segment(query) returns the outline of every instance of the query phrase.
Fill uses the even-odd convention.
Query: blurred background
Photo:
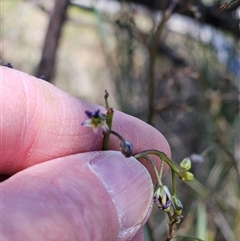
[[[104,0],[1,0],[1,48],[0,57],[2,66],[10,62],[16,69],[27,72],[52,83],[61,89],[79,98],[103,105],[104,101],[103,97],[105,88],[110,92],[110,102],[112,106],[151,124],[165,135],[172,149],[172,159],[178,164],[184,157],[190,157],[193,163],[192,168],[196,181],[188,183],[178,183],[178,195],[184,206],[182,222],[177,226],[176,235],[188,234],[209,241],[233,241],[240,240],[240,146],[239,117],[240,63],[240,10],[239,1],[235,1],[220,13],[219,7],[227,1],[215,0],[174,0],[128,0],[124,1]],[[145,241],[165,240],[167,232],[167,217],[155,207],[145,229]],[[163,182],[171,188],[171,180],[167,175]],[[176,240],[189,240],[185,237]]]

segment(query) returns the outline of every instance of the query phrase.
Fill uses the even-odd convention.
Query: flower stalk
[[[105,116],[106,116],[106,124],[108,125],[109,129],[109,131],[108,132],[104,132],[103,135],[103,145],[102,149],[104,150],[108,150],[110,134],[112,126],[113,116],[114,112],[113,108],[110,108],[109,105],[108,100],[109,94],[107,90],[105,90],[105,96],[104,94],[105,103],[105,107],[107,112]]]
[[[146,150],[139,153],[133,155],[133,145],[119,134],[116,131],[112,130],[112,126],[114,111],[109,105],[108,100],[109,95],[107,91],[105,91],[104,99],[105,99],[106,114],[102,114],[99,110],[93,112],[89,111],[85,111],[88,119],[83,122],[82,121],[82,125],[88,127],[92,127],[95,134],[99,128],[103,130],[103,143],[102,150],[108,150],[109,148],[110,135],[116,136],[120,141],[120,150],[125,157],[130,157],[132,156],[137,159],[143,158],[148,161],[153,168],[157,181],[157,183],[154,189],[154,193],[153,200],[157,205],[159,209],[167,213],[169,220],[168,224],[169,228],[167,240],[171,240],[173,236],[174,230],[174,225],[180,222],[182,218],[182,212],[183,206],[177,195],[176,180],[176,175],[183,181],[189,181],[194,179],[193,174],[189,171],[191,167],[191,160],[188,158],[186,158],[181,162],[179,167],[167,157],[165,153],[158,150],[152,149]],[[172,195],[169,191],[168,187],[162,183],[162,177],[163,173],[164,163],[168,165],[171,170],[172,180]],[[160,169],[158,172],[156,165],[149,155],[154,155],[158,157],[161,161]]]

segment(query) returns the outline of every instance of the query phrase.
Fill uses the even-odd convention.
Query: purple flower
[[[154,194],[154,200],[159,208],[159,209],[163,210],[168,211],[172,203],[171,199],[171,195],[167,187],[168,186],[162,185],[164,186],[160,186],[156,187]]]
[[[87,114],[88,119],[81,123],[82,126],[90,127],[93,128],[94,132],[96,133],[98,129],[102,129],[106,132],[110,131],[109,130],[109,128],[106,122],[106,117],[99,111],[101,110],[98,110],[93,112],[87,111],[85,111],[86,116]]]

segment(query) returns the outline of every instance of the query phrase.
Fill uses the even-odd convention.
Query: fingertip
[[[142,227],[136,234],[131,241],[144,241],[144,233]]]
[[[120,223],[120,227],[119,236],[123,238],[121,240],[127,240],[135,234],[143,224],[150,212],[148,211],[151,209],[153,193],[153,186],[150,175],[144,166],[142,165],[133,157],[129,158],[124,157],[120,152],[109,151],[107,152],[103,152],[91,161],[92,168],[101,179],[113,201],[116,207]]]
[[[4,198],[3,201],[4,210],[3,215],[5,223],[3,229],[5,234],[11,236],[11,229],[21,230],[24,235],[28,235],[28,231],[32,235],[39,230],[39,224],[45,230],[38,233],[39,237],[46,237],[51,234],[59,238],[62,234],[63,227],[65,235],[86,238],[83,240],[131,240],[138,232],[149,216],[152,204],[153,186],[150,176],[146,169],[138,161],[133,158],[125,158],[120,152],[112,151],[104,151],[73,155],[36,165],[16,174],[4,182],[2,190]],[[17,217],[21,224],[12,223]],[[38,223],[33,221],[38,219]]]

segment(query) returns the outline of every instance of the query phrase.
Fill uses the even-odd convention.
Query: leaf
[[[175,235],[171,238],[173,239],[182,238],[188,238],[186,239],[190,240],[205,241],[205,240],[198,238],[194,236],[188,235]]]

